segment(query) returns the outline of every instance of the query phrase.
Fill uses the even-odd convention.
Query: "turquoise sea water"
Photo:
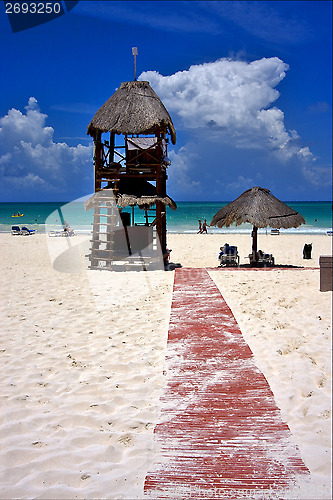
[[[45,222],[52,213],[52,222],[62,228],[65,220],[78,232],[90,232],[93,217],[91,210],[85,212],[83,202],[76,202],[68,203],[64,202],[32,203],[0,203],[0,232],[10,232],[12,225],[26,226],[45,233]],[[196,233],[198,229],[198,219],[207,220],[208,225],[214,214],[223,206],[229,202],[177,202],[178,207],[176,211],[167,208],[167,228],[169,233]],[[299,227],[285,230],[283,228],[280,232],[293,233],[301,233],[324,234],[332,229],[332,202],[299,202],[287,201],[286,203],[301,214],[306,219],[306,224]],[[247,233],[251,231],[251,227],[248,223],[228,228],[208,228],[208,232],[215,233]],[[144,221],[142,211],[136,208],[135,215],[137,222]],[[12,214],[17,212],[24,213],[22,217],[13,218]],[[130,208],[124,210],[131,212]]]

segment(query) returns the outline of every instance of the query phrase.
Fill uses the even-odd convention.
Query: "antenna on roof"
[[[134,57],[134,81],[136,81],[136,57],[138,54],[138,48],[136,47],[132,47],[132,53]]]

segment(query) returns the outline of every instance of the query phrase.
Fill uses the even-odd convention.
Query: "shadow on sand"
[[[276,264],[272,265],[264,263],[259,263],[255,266],[248,264],[240,264],[239,266],[231,265],[226,265],[221,267],[217,265],[217,269],[226,269],[224,268],[233,269],[242,269],[253,270],[266,268],[267,269],[288,269],[286,268],[295,269],[304,269],[304,266],[298,266],[287,264]]]

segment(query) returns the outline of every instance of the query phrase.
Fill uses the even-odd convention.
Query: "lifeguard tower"
[[[167,250],[166,231],[166,206],[176,209],[176,203],[166,194],[167,167],[171,164],[166,153],[170,135],[172,144],[176,144],[176,133],[169,114],[161,101],[147,81],[138,81],[122,82],[116,91],[95,114],[88,127],[87,134],[92,136],[94,143],[94,166],[95,194],[86,203],[86,209],[94,207],[94,217],[90,265],[92,269],[112,269],[114,261],[120,258],[125,259],[129,264],[142,255],[141,250],[149,248],[152,250],[145,258],[149,261],[153,256],[153,250],[156,246],[156,237],[164,256]],[[140,208],[144,217],[137,221],[135,206]],[[131,207],[129,212],[123,212],[124,207]]]

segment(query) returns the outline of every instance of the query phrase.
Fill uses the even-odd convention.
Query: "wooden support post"
[[[110,165],[113,161],[114,163],[114,154],[115,138],[115,134],[114,132],[110,132],[110,142],[109,159],[109,163]]]
[[[161,202],[156,202],[156,227],[163,255],[165,254],[166,250],[166,216],[165,212],[166,208]],[[156,174],[156,191],[157,195],[162,196],[166,196],[166,174],[162,166],[162,152],[161,147],[157,147],[156,150],[157,163]]]
[[[257,235],[258,229],[255,225],[253,228],[252,235],[252,264],[255,268],[257,266],[258,258],[257,249],[258,251],[257,244]]]
[[[94,173],[95,179],[95,192],[101,190],[101,177],[100,179],[102,164],[102,149],[101,136],[101,132],[96,132],[96,134],[94,138],[95,148],[95,158],[94,165],[95,169]]]
[[[124,229],[126,240],[129,256],[130,255],[131,257],[132,253],[130,242],[128,231],[128,227],[126,226],[124,226]]]
[[[163,214],[161,222],[161,236],[162,234],[161,244],[163,255],[166,251],[167,247],[167,243],[166,232],[167,234],[166,227],[166,206],[163,206]],[[165,171],[162,171],[162,193],[164,197],[166,194],[166,175]]]

